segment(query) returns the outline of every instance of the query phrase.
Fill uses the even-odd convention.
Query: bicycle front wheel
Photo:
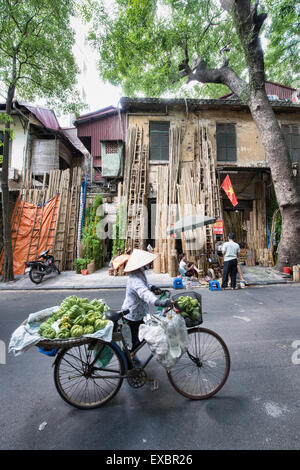
[[[117,348],[108,343],[98,341],[71,347],[60,351],[55,361],[54,376],[55,385],[60,396],[69,404],[80,409],[90,409],[99,407],[103,405],[113,398],[121,387],[125,370],[124,362]]]
[[[189,341],[187,352],[183,354],[177,363],[167,372],[169,380],[177,392],[190,399],[199,400],[208,398],[216,394],[224,385],[228,377],[230,369],[230,357],[228,349],[224,341],[218,334],[211,330],[199,327],[188,329]]]

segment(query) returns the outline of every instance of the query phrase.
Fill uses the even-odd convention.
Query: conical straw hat
[[[134,271],[152,262],[157,258],[158,254],[153,254],[147,251],[142,250],[138,249],[134,249],[128,261],[124,270],[124,272],[129,272]]]

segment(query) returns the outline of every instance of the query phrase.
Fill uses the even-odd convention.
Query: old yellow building
[[[116,206],[122,206],[125,225],[126,249],[130,250],[135,247],[145,248],[150,244],[160,255],[156,270],[174,274],[174,260],[180,252],[186,252],[191,260],[215,252],[216,240],[225,238],[230,231],[235,232],[237,242],[246,244],[252,263],[261,263],[267,265],[272,262],[272,253],[268,249],[272,243],[272,215],[276,204],[270,171],[265,155],[264,147],[248,108],[231,94],[220,99],[212,100],[133,98],[122,97],[120,109],[109,109],[109,116],[99,111],[78,120],[78,135],[82,142],[89,140],[89,150],[100,146],[104,155],[92,154],[97,163],[98,176],[105,166],[115,168],[114,158],[118,163],[118,173],[102,180],[102,185],[118,187],[118,196],[113,193],[111,199]],[[300,103],[291,101],[296,90],[273,83],[272,88],[272,107],[284,132],[290,152],[295,176],[300,184],[299,172],[297,168],[300,164]],[[179,238],[167,237],[167,229],[182,216],[195,213],[211,216],[223,222],[223,234],[217,235],[212,225],[185,233]],[[238,203],[234,207],[221,187],[227,174],[230,178]],[[101,146],[92,140],[101,135]],[[122,165],[119,164],[121,151],[123,155]],[[109,151],[114,145],[118,151]]]

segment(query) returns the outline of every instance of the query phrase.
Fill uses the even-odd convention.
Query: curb
[[[4,287],[0,286],[0,291],[43,291],[47,290],[50,291],[73,290],[105,290],[122,289],[126,289],[126,285],[113,285],[109,285],[93,286],[74,286],[48,287],[41,287],[43,286],[37,287]],[[267,281],[258,281],[248,282],[247,287],[258,286],[274,285],[279,284],[298,284],[293,281],[289,280],[271,280]],[[173,284],[160,284],[160,288],[173,289]]]
[[[47,290],[51,291],[70,290],[105,290],[122,289],[126,289],[126,285],[113,285],[109,284],[111,285],[91,286],[85,286],[81,287],[77,286],[50,287],[37,287],[33,288],[29,287],[1,287],[0,285],[0,291],[32,291]],[[162,288],[169,288],[167,289],[173,288],[173,285],[164,285],[160,284],[161,289]]]

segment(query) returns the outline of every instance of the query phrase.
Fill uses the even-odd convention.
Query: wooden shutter
[[[217,161],[222,161],[235,162],[237,161],[236,136],[236,131],[235,124],[217,124],[216,129],[217,158]]]
[[[151,121],[150,124],[150,160],[154,160],[169,161],[169,131],[170,123],[166,121],[165,122]]]

